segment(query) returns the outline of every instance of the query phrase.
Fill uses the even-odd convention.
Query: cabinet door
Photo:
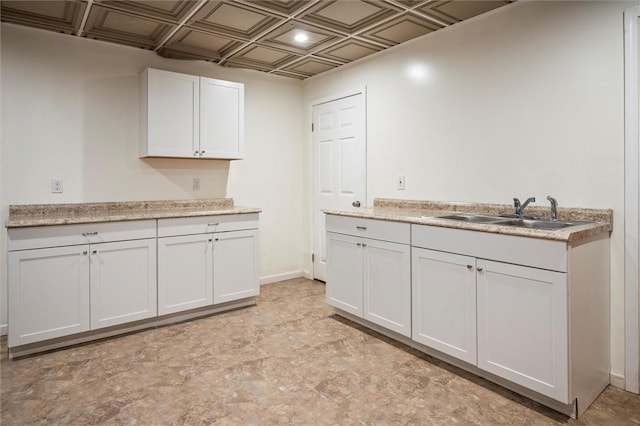
[[[412,286],[413,340],[469,363],[476,365],[476,258],[425,249],[413,248],[412,259]]]
[[[89,266],[88,245],[8,252],[8,288],[9,314],[8,346],[12,347],[86,331],[90,329],[89,290]]]
[[[478,367],[564,403],[569,403],[568,388],[568,329],[567,306],[567,274],[478,259],[477,263],[478,361]]]
[[[169,314],[213,304],[213,275],[212,234],[193,235],[158,238],[158,311],[159,315]]]
[[[258,230],[241,231],[218,233],[214,233],[213,250],[213,298],[214,304],[222,303],[258,295],[259,291],[258,254]]]
[[[199,77],[190,75],[152,69],[148,69],[147,120],[147,149],[146,156],[175,157],[194,157],[199,148],[199,123],[200,119],[199,110],[200,99],[199,82]]]
[[[200,143],[201,157],[206,158],[239,159],[243,157],[244,134],[244,84],[202,77],[200,77]]]
[[[156,239],[136,240],[97,244],[91,244],[91,262],[90,266],[91,276],[91,328],[96,329],[157,316],[156,271]]]
[[[326,299],[328,304],[360,317],[363,317],[363,273],[362,264],[363,260],[362,239],[346,235],[327,232],[327,266]]]
[[[410,246],[382,241],[365,239],[362,246],[363,254],[363,288],[364,294],[363,317],[368,320],[407,337],[411,337],[411,286],[410,275],[411,263]]]

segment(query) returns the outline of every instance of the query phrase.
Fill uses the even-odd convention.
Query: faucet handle
[[[521,204],[519,199],[515,197],[513,199],[514,207],[518,208]]]

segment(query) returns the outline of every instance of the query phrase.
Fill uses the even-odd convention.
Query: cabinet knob
[[[473,270],[473,266],[471,265],[466,265],[467,269],[471,270],[472,268]]]
[[[83,251],[82,253],[83,255],[87,255],[89,253],[87,251]]]
[[[208,242],[212,242],[212,239],[208,239]]]
[[[195,151],[194,154],[194,156],[198,156],[199,155],[199,151]]]
[[[92,253],[93,254],[97,254],[97,250],[93,250]]]
[[[362,245],[363,247],[367,247],[367,245],[363,243]]]
[[[359,247],[363,245],[361,243],[357,243],[358,248]]]
[[[482,272],[483,270],[483,268],[477,268],[478,273],[479,272]]]
[[[219,238],[215,238],[215,241],[219,241]]]
[[[200,156],[203,156],[205,152],[204,150],[202,151],[200,151]]]

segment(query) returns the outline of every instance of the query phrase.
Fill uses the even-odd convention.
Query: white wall
[[[237,205],[262,207],[260,236],[261,277],[302,272],[303,223],[302,146],[300,142],[302,94],[300,81],[252,71],[225,68],[201,61],[180,61],[165,59],[152,52],[6,24],[1,25],[2,122],[2,221],[6,220],[9,204],[206,198],[213,197],[233,197]],[[245,159],[238,161],[173,159],[138,159],[138,74],[146,67],[150,67],[241,82],[245,84]],[[6,273],[2,273],[1,294],[1,324],[6,324]],[[50,194],[50,178],[64,179],[64,194]],[[201,178],[201,192],[192,192],[193,177]],[[0,259],[6,260],[6,243],[3,239]]]
[[[376,197],[500,203],[511,203],[512,197],[536,196],[538,205],[547,205],[546,195],[556,196],[561,206],[611,208],[615,210],[614,229],[611,240],[611,338],[612,372],[615,378],[624,374],[623,192],[623,11],[637,2],[519,2],[429,35],[362,61],[304,81],[305,126],[309,125],[312,101],[367,85],[367,189],[369,204]],[[305,211],[310,214],[310,174],[305,171]],[[406,175],[406,191],[395,190],[397,175]],[[305,164],[309,164],[310,142],[308,137],[305,149]],[[310,252],[311,243],[307,232],[306,253]]]

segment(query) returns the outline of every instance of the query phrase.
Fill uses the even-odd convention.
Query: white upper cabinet
[[[244,134],[244,84],[148,68],[140,74],[140,104],[141,114],[140,157],[208,158],[213,159],[239,159],[243,157]]]
[[[244,138],[244,84],[200,77],[200,153],[203,158],[236,159],[242,158]]]

